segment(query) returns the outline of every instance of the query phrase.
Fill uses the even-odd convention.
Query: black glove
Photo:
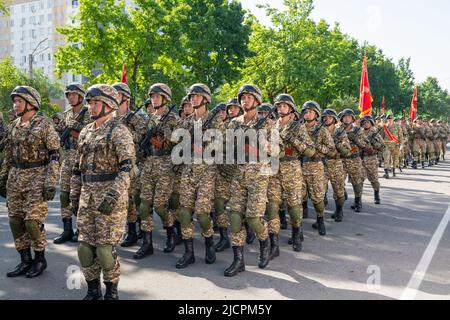
[[[43,197],[44,201],[50,201],[54,199],[56,191],[54,186],[44,186],[43,193]]]
[[[7,178],[1,178],[0,181],[0,196],[4,198],[8,197],[7,196]]]
[[[113,192],[109,191],[105,196],[103,200],[99,206],[98,209],[99,212],[106,215],[110,215],[116,206],[117,203],[119,198],[119,194],[117,192]]]

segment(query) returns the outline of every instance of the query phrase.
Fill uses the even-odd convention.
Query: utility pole
[[[37,44],[37,45],[34,49],[32,53],[28,55],[29,63],[29,79],[32,80],[33,78],[33,62],[34,54],[41,44],[45,42],[49,38],[45,38]],[[44,50],[48,49],[48,47],[45,49]]]

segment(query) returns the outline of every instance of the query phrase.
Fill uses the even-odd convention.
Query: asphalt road
[[[346,186],[351,199],[345,204],[345,222],[338,224],[329,218],[335,208],[332,200],[327,209],[327,237],[320,237],[311,227],[314,219],[309,219],[304,223],[305,234],[304,251],[295,254],[287,244],[289,231],[281,231],[281,256],[270,263],[266,270],[257,269],[257,260],[259,247],[256,243],[245,248],[246,271],[231,279],[223,276],[224,269],[228,267],[232,260],[231,250],[218,254],[216,264],[210,265],[204,264],[204,245],[197,230],[194,244],[197,262],[186,269],[180,271],[174,267],[183,250],[182,245],[171,254],[163,254],[162,249],[166,238],[159,221],[154,236],[155,254],[142,261],[133,261],[132,256],[137,247],[129,249],[118,249],[121,260],[122,274],[119,289],[121,299],[169,299],[192,300],[222,299],[245,300],[274,299],[409,299],[450,299],[450,228],[447,224],[450,211],[450,164],[449,160],[434,167],[417,170],[408,169],[393,180],[380,179],[382,186],[382,205],[373,205],[373,194],[369,183],[365,184],[362,213],[356,214],[349,208],[353,200],[351,186]],[[60,233],[59,202],[51,202],[46,226],[48,245],[47,252],[48,268],[43,275],[35,279],[18,278],[14,279],[6,278],[6,273],[18,263],[18,255],[14,248],[9,226],[4,199],[0,205],[0,299],[50,299],[54,300],[81,299],[87,290],[84,281],[78,274],[77,244],[54,245],[51,240]]]

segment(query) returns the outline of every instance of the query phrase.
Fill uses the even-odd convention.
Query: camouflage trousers
[[[184,167],[182,173],[179,192],[180,192],[180,218],[183,239],[192,239],[194,235],[194,225],[192,217],[195,211],[197,219],[202,227],[202,236],[208,238],[214,235],[213,225],[211,217],[211,213],[213,205],[217,169],[215,165],[203,165],[189,165]],[[190,215],[190,221],[188,221],[189,217],[186,216],[188,211]],[[186,213],[181,218],[182,212]]]
[[[240,165],[238,169],[238,173],[234,176],[231,185],[232,194],[230,200],[229,205],[232,216],[232,227],[231,238],[233,246],[243,246],[247,235],[244,226],[244,219],[248,221],[257,221],[259,228],[253,230],[260,241],[265,241],[268,237],[268,228],[267,223],[264,218],[267,202],[267,192],[269,181],[269,176],[260,172],[267,166],[261,162],[257,164],[250,164]],[[233,219],[237,221],[233,224]]]
[[[447,139],[442,139],[441,142],[441,153],[444,157],[446,155],[447,141]]]
[[[120,278],[120,261],[116,253],[114,256],[114,260],[115,266],[110,270],[102,270],[101,266],[97,259],[94,260],[94,265],[87,267],[82,267],[81,269],[86,281],[90,281],[95,280],[100,278],[102,271],[103,271],[103,280],[106,282],[118,283]]]
[[[440,139],[439,141],[438,139],[433,141],[434,145],[435,154],[435,158],[439,158],[441,155],[441,144]]]
[[[220,173],[220,170],[216,176],[215,189],[215,202],[219,201],[224,204],[229,201],[231,194],[231,182],[232,178]],[[215,208],[216,214],[217,224],[219,228],[227,228],[229,225],[229,217],[227,212],[224,208],[220,208],[221,212],[217,212],[217,208]]]
[[[426,155],[426,144],[425,140],[421,139],[414,139],[413,141],[412,148],[412,152],[414,161],[418,162],[425,161]]]
[[[135,195],[139,192],[140,188],[139,187],[139,180],[140,178],[139,171],[137,167],[138,166],[134,166],[132,171],[130,173],[130,187],[128,191],[128,195],[129,199],[128,201],[127,220],[128,223],[135,223],[137,220],[137,211],[136,204],[134,200]]]
[[[325,174],[325,191],[328,185],[328,181],[330,181],[333,189],[333,196],[334,200],[340,200],[345,199],[345,176],[343,163],[341,159],[333,159],[329,160],[326,160],[324,164]]]
[[[141,225],[141,229],[146,232],[152,232],[154,227],[153,216],[153,207],[158,214],[163,211],[168,210],[168,206],[173,187],[173,179],[174,175],[170,156],[162,156],[160,157],[149,157],[145,159],[142,167],[140,176],[141,196],[141,200],[140,215],[142,220]],[[161,216],[164,227],[169,227],[173,225],[174,221],[174,217],[170,213],[165,216]]]
[[[74,167],[77,160],[77,154],[76,150],[65,150],[65,157],[61,166],[60,175],[60,181],[61,193],[65,192],[69,194],[71,189],[70,184],[70,179],[71,181],[73,167]],[[68,219],[72,218],[72,212],[70,208],[70,202],[65,199],[61,199],[61,219]]]
[[[391,143],[386,143],[386,148],[383,154],[384,160],[384,169],[394,169],[399,168],[399,156],[400,150],[399,145]]]
[[[378,174],[378,160],[376,156],[375,155],[373,156],[365,156],[364,160],[363,161],[363,169],[364,179],[368,179],[372,186],[375,192],[380,190],[380,186]]]
[[[427,140],[426,143],[426,151],[428,155],[428,159],[431,159],[435,158],[435,151],[434,142],[431,140]]]
[[[343,163],[344,169],[345,172],[348,176],[353,187],[355,193],[355,197],[361,197],[362,195],[362,190],[364,179],[362,169],[362,161],[360,157],[355,157],[357,158],[351,158],[343,159]]]
[[[302,189],[303,185],[302,180],[302,168],[299,160],[282,162],[281,160],[279,170],[277,174],[270,177],[267,192],[269,204],[275,206],[273,214],[269,211],[268,222],[268,232],[272,234],[279,234],[280,230],[280,217],[278,213],[280,207],[284,200],[288,207],[288,209],[296,207],[302,210]],[[293,227],[299,227],[302,223],[302,214],[300,214],[300,218],[296,220],[291,216],[291,222]],[[288,212],[292,212],[289,209]]]
[[[20,232],[15,232],[11,226],[16,250],[23,250],[31,247],[36,251],[44,251],[46,244],[44,222],[48,214],[48,203],[43,200],[43,189],[47,167],[39,167],[41,168],[23,169],[12,168],[9,174],[7,184],[7,199],[6,203],[8,208],[8,215],[10,220],[20,221],[22,227]],[[36,222],[40,231],[39,234],[32,235],[27,227],[28,222]]]

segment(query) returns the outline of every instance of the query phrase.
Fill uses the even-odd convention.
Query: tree
[[[2,0],[0,0],[0,16],[3,15],[8,15],[9,13],[9,11],[8,6],[9,8],[10,1]]]
[[[450,111],[450,97],[448,91],[441,88],[437,79],[433,77],[429,77],[418,86],[418,113],[419,115],[428,117],[449,119]]]

